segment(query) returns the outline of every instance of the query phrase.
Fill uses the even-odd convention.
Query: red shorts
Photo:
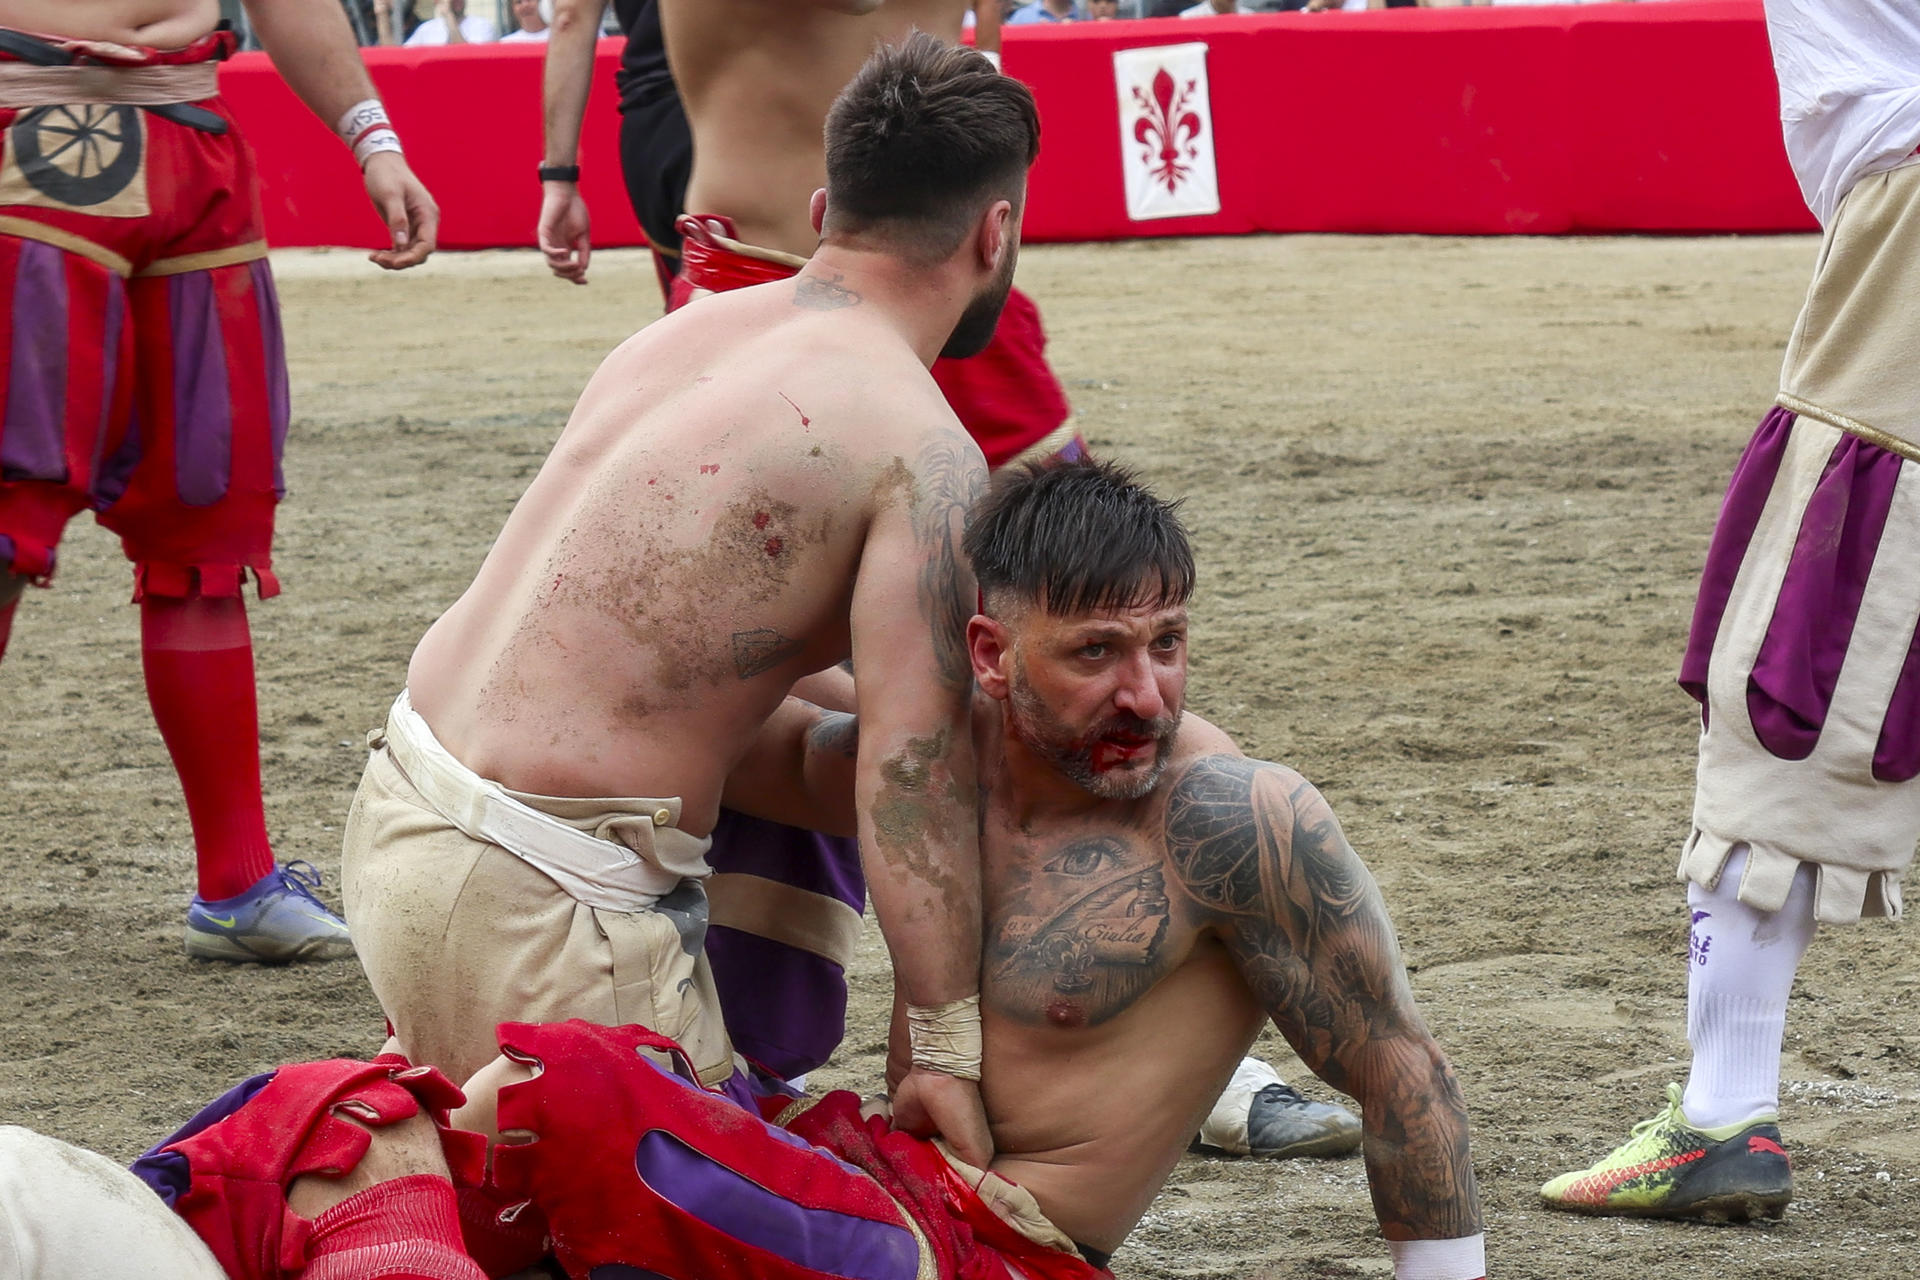
[[[837,1091],[779,1127],[656,1066],[635,1051],[648,1046],[684,1059],[672,1042],[638,1027],[607,1028],[578,1021],[545,1025],[501,1024],[502,1051],[542,1067],[536,1078],[504,1088],[499,1097],[498,1126],[536,1135],[532,1143],[495,1147],[492,1164],[500,1196],[527,1200],[544,1214],[556,1256],[571,1277],[642,1272],[668,1276],[723,1275],[739,1280],[915,1280],[924,1273],[951,1280],[1099,1280],[1109,1277],[1078,1255],[1034,1244],[1002,1222],[952,1172],[934,1145],[860,1118],[857,1097]],[[790,1099],[767,1099],[764,1108],[794,1107]]]
[[[53,573],[57,543],[68,519],[85,507],[120,538],[136,569],[136,594],[234,596],[251,570],[264,597],[277,591],[270,560],[275,505],[284,490],[280,462],[289,415],[285,358],[251,151],[231,125],[224,135],[203,132],[127,105],[0,107],[0,279],[11,300],[0,308],[0,347],[8,356],[0,376],[0,564],[44,583]],[[180,52],[139,51],[142,62],[196,70],[227,55],[233,36],[221,31]],[[217,96],[196,105],[231,121]]]
[[[1046,338],[1037,306],[1018,289],[1011,291],[990,345],[977,355],[962,360],[940,359],[932,367],[933,376],[968,433],[980,447],[991,469],[1010,462],[1054,454],[1072,458],[1085,455],[1085,446],[1078,436],[1060,431],[1071,413],[1063,389],[1044,357]],[[677,225],[683,236],[681,270],[669,293],[668,310],[678,310],[699,291],[723,292],[791,277],[799,267],[789,255],[761,255],[731,239],[731,222],[708,215],[683,215]],[[722,230],[717,236],[709,224],[717,222]]]

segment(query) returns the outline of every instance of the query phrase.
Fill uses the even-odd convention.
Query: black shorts
[[[620,137],[621,166],[631,206],[647,238],[656,250],[677,262],[681,241],[673,225],[682,211],[692,163],[692,140],[684,110],[676,92],[661,92],[650,101],[629,105],[623,110]]]

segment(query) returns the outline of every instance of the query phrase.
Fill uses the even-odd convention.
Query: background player
[[[1792,980],[1816,927],[1901,912],[1901,881],[1920,835],[1920,362],[1920,22],[1913,7],[1766,0],[1789,158],[1826,236],[1813,282],[1787,347],[1779,396],[1736,465],[1710,546],[1679,680],[1704,708],[1692,829],[1679,861],[1692,919],[1688,969],[1688,1036],[1694,1055],[1685,1089],[1670,1084],[1667,1108],[1596,1165],[1551,1180],[1540,1191],[1547,1206],[1588,1213],[1723,1219],[1782,1216],[1792,1196],[1791,1166],[1777,1126],[1781,1045]]]
[[[17,98],[0,88],[0,123],[9,133],[0,179],[0,268],[10,285],[9,346],[0,434],[0,654],[26,584],[48,585],[65,522],[86,507],[120,538],[134,566],[145,680],[154,716],[181,780],[194,836],[199,880],[184,935],[189,955],[238,961],[340,958],[353,953],[345,926],[312,895],[318,876],[303,864],[276,867],[263,816],[252,648],[242,594],[250,575],[263,599],[279,591],[269,558],[288,410],[285,359],[251,153],[215,92],[215,67],[234,47],[215,0],[0,0],[0,70]],[[354,147],[372,203],[393,237],[371,260],[389,270],[416,265],[433,250],[438,211],[403,157],[337,5],[299,0],[247,0],[253,30],[302,100]]]

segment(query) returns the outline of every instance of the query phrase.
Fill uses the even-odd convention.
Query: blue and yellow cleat
[[[185,929],[185,950],[190,957],[234,962],[275,963],[344,959],[356,954],[345,922],[323,905],[313,891],[321,882],[320,874],[309,862],[297,861],[280,866],[238,896],[208,903],[197,895],[190,902]]]

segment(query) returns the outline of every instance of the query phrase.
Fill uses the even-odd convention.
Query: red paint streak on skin
[[[720,464],[701,464],[699,468],[699,472],[704,475],[717,474],[720,469]]]
[[[784,546],[783,540],[777,536],[768,539],[764,546],[767,555],[774,558],[780,554]]]
[[[648,485],[653,485],[657,484],[657,477],[655,478],[651,478],[647,481]]]
[[[766,528],[770,520],[770,515],[766,512],[762,511],[755,513],[753,520],[754,526],[758,529],[762,529]]]
[[[707,375],[703,375],[696,378],[696,385],[705,385],[711,383],[713,380],[712,376]]]
[[[1084,1010],[1077,1004],[1064,1000],[1055,1000],[1046,1007],[1045,1015],[1049,1021],[1058,1026],[1069,1028],[1076,1028],[1085,1025],[1086,1017]]]
[[[810,427],[811,420],[799,407],[794,401],[783,392],[777,392],[783,400],[793,407],[800,420],[800,425],[804,428]]]

